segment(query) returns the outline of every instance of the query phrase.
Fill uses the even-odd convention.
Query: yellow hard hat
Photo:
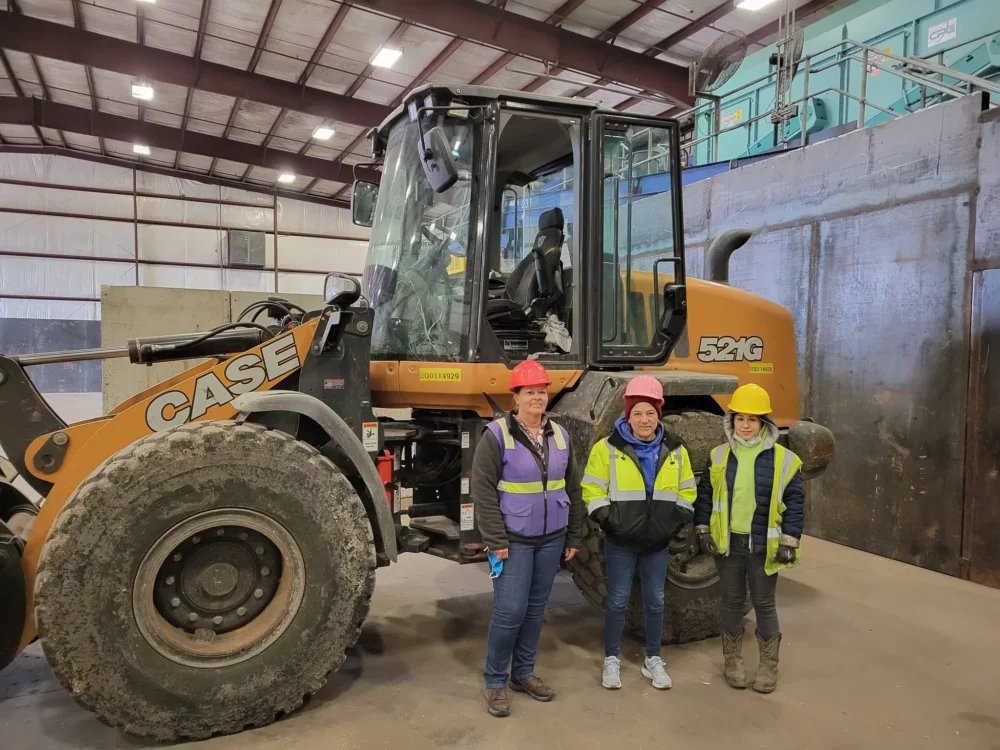
[[[733,394],[728,409],[733,412],[757,415],[766,415],[772,412],[769,395],[766,390],[753,382],[739,387]]]

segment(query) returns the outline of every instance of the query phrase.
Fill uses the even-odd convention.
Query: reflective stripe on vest
[[[504,445],[505,449],[515,449],[515,444],[514,439],[509,430],[505,419],[500,419],[495,422],[499,428],[503,437]],[[553,431],[552,435],[556,448],[563,451],[567,449],[567,444],[561,428],[550,420],[548,423],[552,425]]]
[[[533,482],[507,482],[502,480],[498,482],[497,488],[499,491],[517,494],[529,494],[540,493],[544,490],[554,490],[563,489],[567,486],[565,479],[549,480],[546,488],[541,481]]]

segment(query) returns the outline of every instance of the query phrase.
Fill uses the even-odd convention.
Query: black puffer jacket
[[[768,429],[764,449],[758,454],[754,468],[754,482],[757,505],[751,524],[752,545],[754,550],[766,550],[769,510],[773,484],[775,453],[774,446],[778,436],[778,427],[766,416],[764,422]],[[801,471],[797,471],[786,488],[782,499],[786,507],[781,523],[781,534],[799,539],[803,533],[804,517],[804,488]],[[709,525],[713,506],[713,490],[710,478],[710,460],[702,474],[698,487],[694,519],[695,526]],[[730,451],[725,474],[729,497],[732,497],[736,478],[738,462],[734,451]],[[733,435],[734,413],[728,413],[725,418],[725,429],[731,445],[735,439]],[[729,511],[731,516],[733,506],[730,502]]]

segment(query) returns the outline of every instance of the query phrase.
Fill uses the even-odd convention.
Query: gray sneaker
[[[609,689],[620,689],[622,685],[620,678],[620,658],[612,656],[607,656],[604,661],[604,665],[602,679],[602,687]]]
[[[646,657],[642,671],[642,675],[647,678],[651,679],[653,687],[659,689],[668,689],[673,685],[670,677],[666,672],[662,658],[658,657]]]

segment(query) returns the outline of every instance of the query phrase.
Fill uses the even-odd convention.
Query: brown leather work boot
[[[505,717],[509,716],[511,711],[507,691],[505,688],[486,688],[485,693],[488,713],[496,717]]]
[[[744,628],[741,626],[739,633],[730,633],[723,628],[721,631],[724,659],[724,677],[729,686],[736,689],[744,689],[748,686],[742,654]]]
[[[754,691],[762,693],[771,693],[776,689],[778,673],[779,647],[781,639],[780,632],[769,639],[764,639],[757,631],[756,636],[759,644],[760,654],[760,662],[755,680],[752,686]]]
[[[548,702],[554,699],[556,693],[539,678],[535,676],[532,676],[523,680],[519,680],[511,677],[510,686],[515,692],[524,693],[536,700],[542,702]]]

